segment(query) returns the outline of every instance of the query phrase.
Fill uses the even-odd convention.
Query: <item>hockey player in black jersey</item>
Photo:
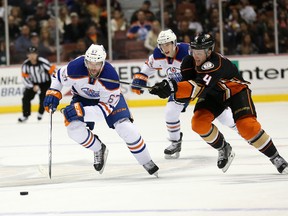
[[[141,72],[134,74],[131,88],[133,92],[139,95],[145,92],[139,86],[147,86],[148,79],[154,75],[159,70],[165,72],[168,78],[177,81],[186,80],[186,75],[189,75],[189,80],[192,73],[182,73],[180,69],[183,58],[189,54],[190,47],[188,43],[177,43],[177,38],[175,34],[171,29],[167,29],[160,32],[157,39],[157,46],[152,54],[148,58],[141,68]],[[180,114],[186,111],[186,109],[190,102],[190,98],[179,101],[175,101],[172,94],[168,100],[164,110],[165,116],[165,121],[168,134],[168,138],[172,143],[164,149],[165,159],[175,159],[179,158],[182,147],[182,142],[183,134],[181,131],[181,127]],[[226,109],[216,118],[220,123],[229,127],[235,130],[235,123],[232,117],[232,113],[230,109]],[[137,86],[133,86],[134,83]]]
[[[269,158],[273,165],[277,168],[278,172],[288,174],[288,164],[279,154],[270,136],[262,129],[261,125],[257,120],[257,115],[249,87],[249,82],[245,81],[238,71],[237,67],[229,60],[220,54],[213,51],[215,42],[212,35],[202,33],[195,36],[191,43],[191,55],[184,57],[181,68],[187,73],[192,70],[196,70],[196,77],[189,80],[176,83],[172,80],[165,80],[154,85],[150,93],[155,94],[162,98],[167,98],[172,92],[177,100],[185,98],[198,99],[194,109],[194,114],[192,118],[192,130],[199,134],[206,143],[218,150],[219,154],[217,164],[218,168],[226,172],[235,156],[230,145],[225,139],[224,136],[212,122],[228,105],[231,109],[239,133],[247,142]]]

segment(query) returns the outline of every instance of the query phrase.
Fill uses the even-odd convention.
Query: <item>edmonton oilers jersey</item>
[[[119,81],[119,77],[115,69],[110,63],[106,62],[99,77],[95,79],[95,78],[89,76],[89,73],[84,63],[84,56],[81,56],[70,62],[65,66],[58,70],[56,74],[54,74],[52,83],[51,88],[61,91],[63,86],[70,87],[73,95],[77,95],[83,98],[95,100],[99,101],[99,104],[103,104],[103,107],[107,110],[109,106],[114,106],[118,103],[120,96],[120,83],[114,83],[100,80],[102,78],[109,79]]]
[[[153,54],[149,56],[148,60],[145,62],[145,66],[144,64],[141,69],[141,73],[143,73],[147,75],[147,76],[151,76],[156,70],[161,70],[166,73],[167,77],[176,81],[177,82],[181,81],[182,77],[180,68],[182,60],[185,56],[189,54],[189,44],[185,43],[177,43],[176,52],[173,58],[168,57],[164,55],[158,47],[155,48]]]

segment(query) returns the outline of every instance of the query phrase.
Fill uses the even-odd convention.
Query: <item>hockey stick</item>
[[[53,113],[51,109],[49,111],[50,117],[49,132],[49,149],[48,153],[49,159],[48,165],[49,163],[49,177],[51,180],[52,168],[52,115]]]
[[[143,86],[136,84],[134,84],[127,82],[119,80],[115,80],[106,78],[100,78],[102,77],[98,78],[100,80],[113,83],[116,83],[128,85],[141,88],[152,89],[152,87],[148,86]]]

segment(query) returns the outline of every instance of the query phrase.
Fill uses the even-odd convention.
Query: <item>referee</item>
[[[22,101],[22,110],[23,116],[17,119],[20,122],[24,122],[28,120],[28,118],[31,114],[31,102],[34,98],[36,94],[39,94],[39,104],[37,120],[41,120],[44,112],[43,102],[44,100],[45,94],[51,83],[51,73],[55,72],[56,66],[51,64],[48,60],[42,57],[38,56],[37,48],[33,46],[30,46],[27,51],[27,59],[23,62],[22,67],[22,77],[25,89],[24,89]]]

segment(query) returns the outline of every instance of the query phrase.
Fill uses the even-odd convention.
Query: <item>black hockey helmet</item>
[[[198,50],[209,50],[214,51],[215,41],[212,35],[207,33],[198,33],[191,42],[190,45],[191,49]]]

